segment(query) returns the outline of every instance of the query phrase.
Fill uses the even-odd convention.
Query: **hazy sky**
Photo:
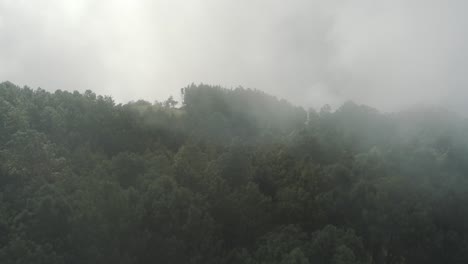
[[[112,95],[119,103],[142,98],[149,101],[166,99],[170,94],[178,96],[181,88],[191,83],[219,84],[229,88],[240,86],[259,89],[299,104],[318,108],[325,103],[337,104],[349,99],[385,110],[393,110],[419,103],[439,104],[468,112],[468,49],[468,1],[446,0],[348,0],[287,0],[141,0],[33,0],[0,0],[0,79],[35,88],[39,86],[47,90],[92,90],[99,94]]]

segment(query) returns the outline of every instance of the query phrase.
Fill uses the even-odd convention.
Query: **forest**
[[[257,90],[242,88],[229,89],[202,84],[188,86],[180,90],[181,100],[172,97],[160,102],[135,101],[123,104],[88,90],[84,93],[59,90],[52,93],[40,88],[20,87],[10,82],[0,83],[0,264],[160,263],[217,264],[411,264],[468,263],[468,120],[445,109],[429,106],[417,106],[399,112],[387,113],[349,101],[334,110],[328,105],[305,109]]]

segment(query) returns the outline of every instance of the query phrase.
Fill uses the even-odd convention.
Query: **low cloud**
[[[346,100],[367,104],[386,111],[391,111],[421,103],[442,105],[458,111],[468,112],[463,100],[468,96],[467,88],[468,20],[463,14],[468,4],[464,1],[419,1],[381,1],[361,0],[303,1],[256,0],[250,1],[184,1],[180,0],[138,1],[123,0],[103,1],[79,0],[73,2],[56,0],[24,1],[0,0],[0,79],[48,90],[92,90],[98,93],[112,95],[119,103],[142,98],[149,101],[163,100],[172,94],[177,95],[180,88],[192,82],[218,84],[228,87],[241,86],[260,89],[298,104],[319,108],[323,104],[329,103],[335,106]]]

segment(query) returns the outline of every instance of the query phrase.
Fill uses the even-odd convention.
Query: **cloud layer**
[[[468,83],[468,19],[463,15],[468,6],[467,1],[447,0],[380,1],[372,0],[291,1],[269,0],[235,1],[205,0],[192,1],[172,0],[142,1],[120,0],[97,1],[87,0],[65,1],[53,0],[24,1],[20,0],[0,0],[0,79],[49,90],[93,90],[99,93],[112,95],[119,103],[142,98],[150,101],[163,100],[172,94],[177,95],[180,88],[192,82],[218,84],[228,87],[241,86],[260,89],[305,106],[319,107],[326,103],[336,105],[348,99],[390,111],[421,103],[444,105],[455,110],[468,112],[464,102],[468,95],[466,87]]]

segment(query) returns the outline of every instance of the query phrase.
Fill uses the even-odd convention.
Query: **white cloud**
[[[240,1],[198,0],[187,1],[177,0],[138,1],[122,0],[82,0],[68,1],[50,0],[24,1],[0,0],[0,79],[47,89],[91,90],[114,96],[119,102],[142,98],[148,100],[163,100],[171,94],[177,95],[180,88],[192,82],[219,84],[229,87],[240,85],[260,89],[303,105],[318,107],[326,103],[338,104],[348,99],[390,110],[421,102],[444,104],[460,110],[467,110],[462,99],[467,95],[464,87],[468,84],[467,63],[467,21],[464,17],[465,2],[456,0],[404,1],[347,0],[317,1],[295,0],[291,1],[267,0]]]

